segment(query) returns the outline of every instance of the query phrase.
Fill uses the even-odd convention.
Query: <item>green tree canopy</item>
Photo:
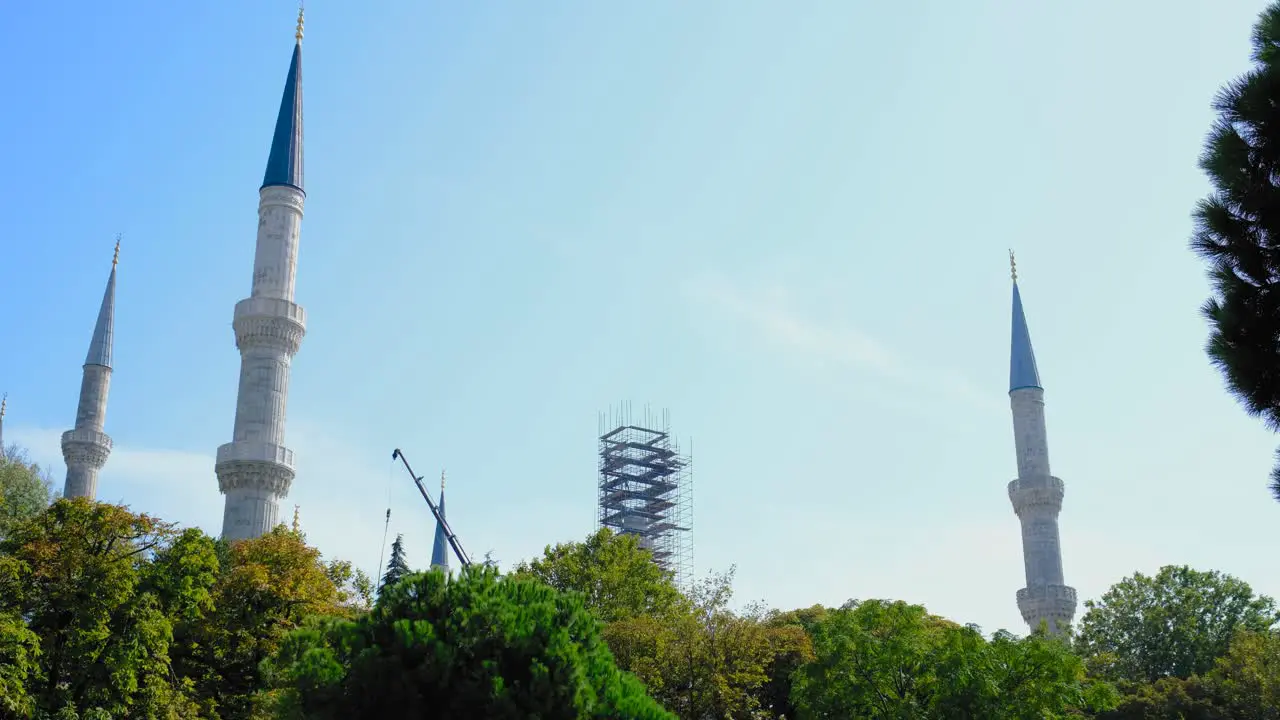
[[[153,553],[166,551],[175,536],[171,526],[145,515],[135,515],[125,508],[81,499],[54,502],[48,511],[16,525],[0,546],[5,568],[0,571],[0,618],[9,618],[3,629],[7,655],[26,654],[26,686],[30,703],[41,713],[105,712],[117,717],[167,717],[188,708],[179,683],[174,683],[169,668],[171,625],[163,610],[163,600],[147,586],[146,568]],[[23,628],[39,639],[37,666],[29,663],[36,653],[24,651]],[[181,586],[186,582],[176,577],[170,585]]]
[[[1151,718],[1178,718],[1182,720],[1280,720],[1280,635],[1275,632],[1257,632],[1241,631],[1235,636],[1227,653],[1216,661],[1212,670],[1205,675],[1186,678],[1168,677],[1147,684],[1129,684],[1123,700],[1114,710],[1098,715],[1096,720],[1147,720]]]
[[[1087,600],[1075,642],[1077,652],[1088,661],[1092,671],[1103,678],[1148,684],[1164,677],[1186,678],[1208,672],[1219,658],[1226,654],[1236,631],[1264,631],[1274,626],[1280,616],[1272,599],[1254,594],[1247,582],[1215,571],[1203,572],[1184,566],[1165,566],[1154,577],[1138,573],[1114,585],[1098,601]]]
[[[1064,718],[1081,709],[1102,709],[1114,700],[1111,687],[1086,680],[1083,665],[1060,640],[1041,636],[1019,639],[1000,631],[989,643],[976,628],[960,626],[927,613],[923,607],[898,602],[871,600],[828,612],[812,627],[815,661],[803,667],[796,676],[793,698],[800,718],[822,718],[983,719]]]
[[[591,718],[659,720],[671,717],[649,698],[636,678],[619,670],[599,634],[599,623],[584,607],[580,595],[562,593],[532,580],[501,576],[493,569],[477,565],[451,580],[439,571],[409,575],[380,595],[371,613],[353,620],[321,619],[289,636],[273,659],[264,664],[274,688],[278,716],[298,720],[364,718],[519,719],[537,717],[545,720]]]
[[[206,599],[199,592],[189,592],[174,607],[187,610],[174,632],[184,640],[174,651],[173,663],[176,671],[193,682],[203,712],[226,720],[256,717],[262,684],[259,665],[277,649],[285,636],[313,616],[351,616],[360,602],[350,582],[355,576],[348,562],[324,562],[318,550],[306,545],[304,536],[281,525],[262,537],[230,543],[220,542],[218,572]],[[202,560],[196,563],[204,580],[208,564]]]
[[[7,536],[11,527],[44,511],[49,505],[51,498],[51,481],[48,470],[29,460],[25,452],[12,445],[6,450],[0,448],[0,540]]]
[[[405,552],[403,546],[403,535],[398,533],[392,546],[390,558],[379,588],[379,593],[385,588],[393,585],[403,577],[411,573],[411,570],[407,563]]]
[[[789,709],[790,673],[811,656],[810,644],[802,628],[792,625],[772,626],[766,622],[763,608],[753,605],[738,613],[731,611],[733,569],[725,573],[709,575],[691,587],[688,599],[664,615],[644,615],[615,621],[605,628],[605,637],[621,667],[638,675],[654,698],[683,720],[710,718],[754,719],[778,717]]]
[[[1280,430],[1280,281],[1280,190],[1274,179],[1280,176],[1280,124],[1274,107],[1280,103],[1280,3],[1274,3],[1261,14],[1252,34],[1254,68],[1224,88],[1213,104],[1218,116],[1199,164],[1212,182],[1213,192],[1195,208],[1196,229],[1190,245],[1210,263],[1213,295],[1201,309],[1212,325],[1207,351],[1212,362],[1222,371],[1229,389],[1251,414],[1261,416],[1271,430]],[[1280,500],[1280,465],[1272,472],[1272,491]]]
[[[560,591],[573,591],[583,594],[587,607],[606,623],[645,615],[662,614],[673,611],[683,600],[670,575],[655,564],[651,552],[640,547],[635,536],[627,534],[615,534],[603,527],[583,542],[565,543],[546,547],[542,558],[518,565],[513,571],[514,575],[535,578]]]

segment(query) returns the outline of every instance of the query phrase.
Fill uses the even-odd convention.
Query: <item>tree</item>
[[[149,516],[132,514],[125,508],[81,499],[56,501],[47,511],[13,527],[0,546],[6,570],[0,572],[0,617],[11,618],[5,634],[12,655],[15,637],[20,648],[24,641],[15,619],[21,618],[25,630],[39,639],[38,668],[27,670],[26,690],[35,709],[47,713],[107,713],[113,716],[167,717],[186,705],[180,688],[172,686],[168,654],[172,628],[156,595],[145,588],[144,569],[152,553],[165,548],[174,535],[172,527]]]
[[[659,615],[670,612],[681,603],[681,596],[670,575],[656,564],[650,551],[640,547],[634,534],[613,534],[608,528],[602,528],[580,543],[567,543],[546,547],[542,558],[518,565],[513,571],[513,575],[535,578],[558,590],[578,592],[583,595],[587,607],[606,623],[646,615]]]
[[[0,615],[0,718],[27,718],[35,711],[35,701],[28,692],[28,688],[40,679],[39,659],[40,651],[39,637],[29,630],[19,616],[9,613]]]
[[[1254,68],[1223,89],[1212,104],[1219,115],[1199,163],[1215,189],[1197,205],[1194,215],[1196,225],[1191,248],[1208,261],[1214,294],[1201,310],[1212,326],[1206,350],[1212,362],[1223,374],[1229,389],[1252,415],[1261,416],[1269,428],[1280,432],[1280,281],[1280,190],[1274,180],[1280,173],[1280,118],[1275,109],[1280,100],[1280,3],[1274,3],[1261,14],[1252,34]],[[1271,489],[1280,500],[1280,464],[1272,472]]]
[[[380,595],[371,614],[352,620],[318,619],[290,635],[272,659],[263,665],[275,690],[275,709],[279,717],[302,720],[374,717],[387,719],[432,717],[446,719],[541,717],[545,720],[592,718],[659,720],[671,717],[646,695],[635,678],[619,670],[599,636],[599,623],[585,608],[579,595],[562,593],[532,580],[500,576],[491,568],[476,566],[451,579],[439,570],[407,576]]]
[[[1098,715],[1096,720],[1145,720],[1149,718],[1180,718],[1184,720],[1235,720],[1240,717],[1255,720],[1280,720],[1280,634],[1241,631],[1234,637],[1226,654],[1215,662],[1214,668],[1205,675],[1186,678],[1166,677],[1149,684],[1130,684],[1121,703],[1112,711]]]
[[[976,627],[959,625],[928,614],[923,607],[894,601],[870,600],[828,612],[813,627],[814,660],[797,673],[792,699],[801,718],[845,717],[922,718],[989,718],[994,719],[1065,718],[1078,709],[1102,709],[1114,701],[1111,687],[1086,680],[1083,665],[1060,640],[1041,636],[1019,639],[1001,631],[988,643]]]
[[[1103,678],[1149,684],[1163,677],[1186,678],[1212,670],[1216,660],[1226,654],[1236,631],[1267,631],[1280,620],[1274,601],[1266,596],[1255,596],[1248,583],[1216,571],[1200,572],[1186,566],[1165,566],[1154,577],[1138,573],[1115,584],[1098,601],[1088,600],[1075,643],[1077,652],[1088,661],[1092,672]]]
[[[412,573],[407,563],[403,546],[403,535],[398,533],[392,546],[391,553],[386,572],[383,576],[379,594],[387,587],[393,585],[403,577]]]
[[[205,714],[215,713],[225,720],[256,717],[262,681],[259,665],[277,649],[285,636],[314,616],[353,616],[357,592],[345,584],[354,577],[349,563],[335,562],[325,563],[317,549],[307,546],[303,536],[282,526],[259,538],[218,544],[219,574],[209,592],[211,601],[207,609],[181,623],[175,632],[185,641],[174,657],[175,671],[192,681]]]
[[[0,451],[0,540],[7,536],[11,527],[42,512],[48,507],[51,497],[51,480],[48,470],[29,460],[25,452],[12,445],[7,451]]]
[[[771,627],[764,622],[765,614],[761,606],[748,606],[743,613],[734,613],[727,607],[732,595],[733,569],[725,573],[709,575],[691,588],[688,599],[663,615],[646,615],[618,620],[605,628],[605,638],[622,668],[637,674],[654,698],[684,720],[699,720],[710,717],[736,719],[774,717],[786,707],[777,702],[777,689],[770,684],[777,676],[786,674],[793,654],[803,655],[809,647],[799,627]]]

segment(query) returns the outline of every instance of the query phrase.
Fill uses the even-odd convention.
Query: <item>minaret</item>
[[[83,370],[80,395],[74,428],[61,436],[61,447],[67,471],[63,492],[65,499],[84,497],[95,500],[99,471],[104,465],[112,449],[112,439],[103,432],[112,368],[115,289],[120,243],[118,236],[111,270]]]
[[[1033,632],[1045,621],[1051,634],[1066,633],[1073,618],[1077,603],[1076,590],[1064,584],[1058,521],[1064,495],[1064,482],[1050,474],[1043,394],[1017,282],[1016,265],[1011,250],[1010,259],[1013,281],[1010,386],[1018,475],[1008,486],[1008,494],[1021,524],[1026,586],[1017,592],[1017,603],[1022,616]]]
[[[0,399],[0,462],[8,457],[7,456],[3,440],[3,420],[5,415],[7,403],[7,392]]]
[[[232,324],[241,361],[233,440],[217,449],[215,470],[221,492],[226,496],[222,534],[223,539],[236,540],[262,536],[279,523],[279,501],[287,496],[295,474],[293,452],[284,446],[287,397],[291,360],[299,348],[305,332],[305,312],[294,300],[301,221],[304,207],[301,54],[304,18],[300,9],[292,55],[260,194],[256,248],[250,297],[236,304]]]
[[[438,568],[444,570],[447,574],[449,567],[449,548],[447,536],[443,525],[437,522],[430,568],[434,569]],[[445,474],[442,470],[441,481],[441,488],[439,504],[439,510],[441,517],[445,517],[445,501],[444,497],[445,481]]]

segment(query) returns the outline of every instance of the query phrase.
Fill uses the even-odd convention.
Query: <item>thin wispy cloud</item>
[[[810,359],[866,372],[915,391],[937,392],[988,411],[1004,411],[1005,407],[996,396],[980,391],[958,372],[944,367],[928,366],[905,356],[881,340],[847,324],[820,321],[797,310],[789,300],[790,293],[781,288],[750,294],[720,275],[686,283],[685,291],[690,298],[737,317],[754,328],[761,337],[786,351],[806,356]]]

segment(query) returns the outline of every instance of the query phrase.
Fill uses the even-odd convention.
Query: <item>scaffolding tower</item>
[[[665,409],[657,417],[646,408],[644,425],[632,424],[628,404],[599,417],[599,445],[598,524],[619,533],[635,535],[641,546],[651,551],[657,564],[672,575],[676,583],[682,586],[688,581],[692,567],[691,520],[692,511],[691,458],[682,454],[669,429],[669,412]]]

